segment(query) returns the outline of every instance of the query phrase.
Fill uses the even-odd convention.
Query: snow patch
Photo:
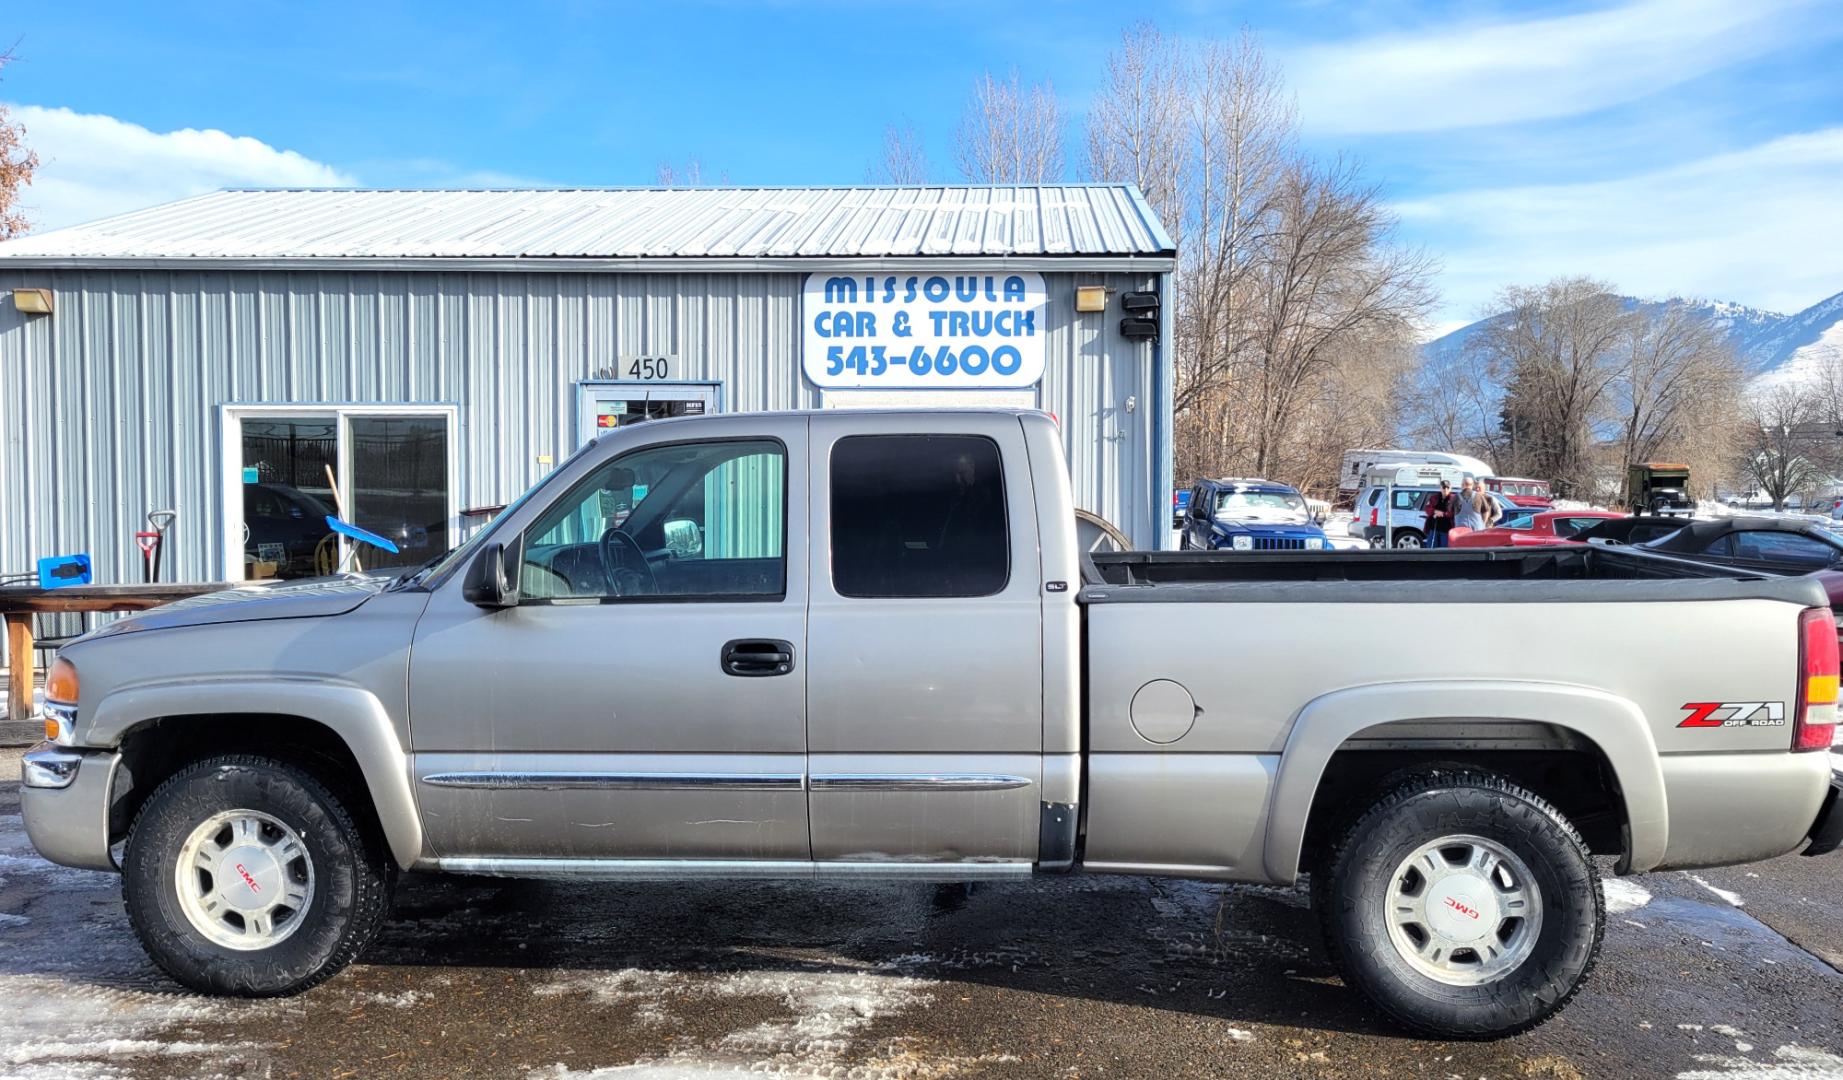
[[[815,971],[749,971],[710,976],[639,969],[564,977],[533,991],[543,997],[586,994],[597,1004],[632,1007],[639,1022],[658,1025],[669,1021],[672,1006],[716,999],[765,998],[778,1001],[788,1015],[724,1034],[705,1047],[682,1049],[664,1057],[589,1071],[571,1071],[562,1065],[531,1075],[552,1080],[611,1077],[644,1077],[648,1080],[703,1080],[766,1071],[785,1076],[849,1076],[866,1080],[924,1075],[945,1077],[959,1070],[956,1059],[923,1058],[903,1040],[869,1051],[867,1062],[851,1064],[846,1059],[869,1027],[880,1019],[928,1004],[935,982],[891,971],[934,960],[917,954],[875,968]]]
[[[1711,1067],[1677,1073],[1677,1080],[1821,1080],[1843,1076],[1843,1058],[1824,1051],[1789,1044],[1773,1050],[1770,1062],[1742,1056],[1697,1055],[1695,1060]]]
[[[1735,907],[1744,906],[1744,900],[1736,893],[1713,885],[1700,876],[1693,873],[1686,875],[1699,886]]]
[[[1632,911],[1645,906],[1651,901],[1653,894],[1634,882],[1621,878],[1609,878],[1603,880],[1602,885],[1606,909],[1609,914],[1620,914]]]

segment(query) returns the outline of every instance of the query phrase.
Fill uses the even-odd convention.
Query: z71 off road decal
[[[1699,702],[1685,703],[1682,707],[1689,715],[1678,724],[1678,728],[1724,728],[1729,727],[1782,726],[1786,723],[1784,702],[1754,702]]]

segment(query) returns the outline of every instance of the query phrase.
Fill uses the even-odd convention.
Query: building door
[[[308,578],[353,568],[374,569],[418,565],[451,548],[454,518],[454,410],[326,406],[297,408],[261,406],[228,408],[224,418],[226,576],[231,580]],[[343,539],[326,524],[330,515],[390,539],[397,547],[396,553]]]
[[[617,428],[651,420],[682,416],[694,416],[717,412],[717,384],[652,381],[586,381],[578,384],[577,445]]]

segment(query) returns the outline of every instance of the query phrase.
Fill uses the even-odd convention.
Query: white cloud
[[[78,113],[68,109],[24,105],[11,107],[14,117],[26,126],[26,144],[40,156],[39,169],[21,201],[35,231],[45,231],[222,188],[237,186],[350,186],[357,180],[331,166],[247,136],[234,136],[216,129],[157,132],[110,116]]]
[[[1752,147],[1625,178],[1584,183],[1471,190],[1396,203],[1406,235],[1441,255],[1447,311],[1456,315],[1475,313],[1505,284],[1540,282],[1554,276],[1583,274],[1608,280],[1625,293],[1646,296],[1686,295],[1720,298],[1789,313],[1843,289],[1843,147],[1842,126],[1778,138]]]
[[[1516,22],[1481,23],[1447,29],[1430,28],[1299,49],[1286,57],[1289,78],[1299,91],[1301,121],[1314,131],[1353,133],[1424,131],[1572,116],[1633,100],[1770,51],[1821,29],[1824,19],[1796,17],[1815,0],[1637,0],[1594,12]]]

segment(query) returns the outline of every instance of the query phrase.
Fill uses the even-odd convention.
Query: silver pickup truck
[[[26,756],[22,805],[29,836],[49,860],[121,872],[132,925],[159,966],[188,988],[239,995],[288,995],[316,985],[357,956],[386,917],[399,871],[680,880],[698,876],[988,881],[1079,871],[1289,884],[1308,872],[1330,949],[1349,982],[1406,1027],[1449,1037],[1495,1037],[1540,1024],[1576,994],[1601,948],[1600,854],[1624,874],[1831,850],[1843,837],[1827,753],[1836,712],[1837,636],[1820,588],[1806,580],[1696,577],[1672,560],[1614,548],[1392,553],[1091,554],[1078,549],[1060,432],[1038,412],[829,412],[697,417],[624,428],[584,448],[461,548],[406,576],[238,589],[114,622],[66,646],[49,674],[49,741]]]

